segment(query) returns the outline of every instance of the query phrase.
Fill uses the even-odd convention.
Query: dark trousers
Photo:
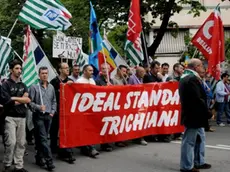
[[[37,160],[44,158],[48,163],[52,163],[52,155],[49,144],[48,143],[48,137],[49,131],[51,126],[52,118],[48,113],[42,114],[44,113],[37,113],[33,114],[34,131],[35,137],[35,149],[37,150],[36,159],[39,159]]]
[[[32,142],[33,141],[34,129],[33,129],[30,131],[27,126],[26,124],[26,139],[27,143],[30,142]]]
[[[50,132],[51,149],[52,153],[58,153],[60,157],[64,158],[68,158],[68,157],[72,156],[73,152],[72,148],[59,148],[58,143],[59,138],[58,140],[59,124],[59,114],[55,114],[52,121]]]
[[[2,135],[2,141],[5,148],[5,146],[4,132],[5,120],[5,116],[3,112],[3,109],[0,109],[0,135]]]

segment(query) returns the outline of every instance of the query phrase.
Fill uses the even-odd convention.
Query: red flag
[[[141,42],[140,35],[142,31],[142,27],[140,13],[140,1],[138,0],[132,0],[129,13],[128,27],[127,38],[130,42],[134,43],[135,48],[139,50],[140,52],[141,46]]]
[[[221,18],[219,6],[217,6],[215,10],[210,15],[206,20],[204,23],[193,38],[192,42],[202,53],[206,58],[208,61],[208,72],[217,80],[221,79],[220,78],[220,63],[224,61],[225,57],[224,46],[224,32],[222,20]]]
[[[30,45],[30,38],[31,32],[29,24],[26,28],[26,34],[24,40],[24,52],[23,57],[24,63],[28,57],[29,51],[28,53],[28,49]]]

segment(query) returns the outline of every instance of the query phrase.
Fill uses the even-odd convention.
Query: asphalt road
[[[117,148],[112,152],[101,152],[97,159],[93,159],[80,155],[79,150],[75,149],[76,163],[71,165],[56,159],[54,160],[56,168],[55,171],[58,172],[122,172],[172,172],[179,171],[180,153],[180,142],[172,142],[170,143],[150,143],[146,146],[142,146],[134,144],[130,144],[127,148]],[[211,133],[206,133],[207,138],[206,149],[206,159],[208,163],[212,164],[212,169],[202,171],[215,172],[230,172],[230,125],[225,127],[215,127],[217,132]],[[29,146],[28,151],[29,155],[25,157],[25,168],[30,172],[42,172],[46,170],[37,167],[34,163],[34,151],[33,146]],[[0,160],[2,163],[3,153],[3,147],[0,143]]]

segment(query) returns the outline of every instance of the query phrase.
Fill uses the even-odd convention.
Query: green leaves
[[[164,28],[158,32],[159,36],[154,45],[155,48],[148,50],[152,51],[151,54],[154,55],[157,47],[158,47],[166,29],[169,25],[175,28],[173,33],[176,37],[176,32],[178,28],[177,23],[170,21],[170,17],[174,15],[175,13],[179,13],[184,7],[189,8],[189,12],[196,16],[200,15],[200,11],[205,11],[205,7],[200,4],[199,1],[189,0],[167,0],[141,0],[141,12],[144,30],[147,32],[154,26],[156,17],[162,19],[163,25],[161,28]],[[111,30],[111,33],[109,33],[109,39],[118,51],[123,55],[124,44],[126,37],[126,31],[130,4],[131,0],[92,0],[97,16],[98,21],[101,31],[104,27]],[[72,25],[65,33],[67,35],[74,36],[78,36],[83,38],[83,51],[87,53],[89,48],[88,47],[89,25],[89,0],[61,0],[61,2],[71,13],[73,17],[70,21],[71,21]],[[26,0],[1,0],[0,13],[0,33],[6,37],[19,13],[25,1]],[[22,56],[23,44],[23,35],[24,23],[18,23],[12,33],[11,37],[14,49]],[[41,46],[50,58],[52,54],[52,36],[56,32],[48,31],[39,31],[38,41],[43,44]],[[151,20],[147,20],[143,17],[147,15],[150,15]]]

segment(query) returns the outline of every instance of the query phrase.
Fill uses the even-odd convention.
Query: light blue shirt
[[[223,103],[225,99],[225,97],[228,93],[226,90],[227,88],[223,82],[224,81],[219,81],[216,86],[216,101],[220,103]],[[228,102],[229,100],[229,95],[228,97]]]

